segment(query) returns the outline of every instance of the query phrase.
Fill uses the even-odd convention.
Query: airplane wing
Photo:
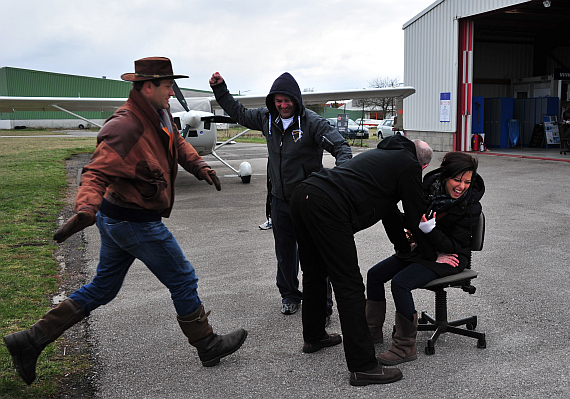
[[[0,113],[12,113],[16,111],[62,111],[66,112],[107,111],[113,112],[127,101],[127,98],[94,98],[38,97],[22,97],[0,96]],[[186,99],[191,109],[201,111],[210,112],[210,98],[206,97],[194,97]],[[183,111],[182,107],[175,98],[171,98],[171,112]]]
[[[75,112],[84,111],[113,111],[126,102],[126,98],[86,98],[46,97],[20,97],[0,96],[0,112],[4,113],[12,113],[16,111],[62,111],[62,110]]]
[[[378,98],[387,97],[399,97],[404,98],[415,93],[414,87],[407,87],[388,88],[361,89],[351,90],[312,92],[303,92],[302,95],[304,104],[323,104],[329,101],[338,101],[345,100]],[[266,96],[235,96],[235,98],[248,108],[264,107]],[[212,107],[217,108],[221,108],[214,99],[210,98]]]
[[[86,98],[64,97],[22,97],[0,96],[0,113],[12,113],[16,111],[64,111],[81,119],[85,119],[73,113],[83,111],[114,111],[126,102],[126,98]],[[416,92],[413,87],[397,87],[395,88],[384,88],[315,92],[306,92],[302,93],[304,104],[323,104],[329,101],[336,101],[356,99],[364,99],[386,97],[399,97],[404,98]],[[214,97],[204,97],[186,97],[190,109],[212,112],[208,105],[208,101],[212,108],[220,108]],[[252,108],[265,106],[266,96],[235,96],[245,107]],[[171,112],[181,111],[183,109],[173,97],[171,104]]]
[[[76,114],[78,112],[94,111],[99,112],[106,111],[113,112],[128,100],[125,98],[76,98],[54,97],[20,97],[0,96],[0,113],[12,113],[16,111],[60,111],[65,112],[94,125],[101,127],[100,124]],[[211,108],[209,98],[199,97],[188,98],[188,104],[192,110],[211,112]],[[171,106],[171,112],[185,111],[176,99],[172,98],[170,102]]]

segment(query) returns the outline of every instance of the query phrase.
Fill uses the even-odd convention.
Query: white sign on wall
[[[450,93],[440,93],[440,122],[450,122],[451,108],[451,106]]]

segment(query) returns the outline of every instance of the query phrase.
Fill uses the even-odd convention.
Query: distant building
[[[65,97],[122,98],[127,99],[132,86],[131,82],[48,72],[8,67],[1,67],[0,72],[0,96],[25,97]],[[8,112],[0,113],[0,129],[12,129],[22,126],[40,128],[85,128],[89,127],[88,123],[62,111],[17,111],[12,113]],[[108,111],[99,112],[78,112],[77,114],[96,123],[102,124],[113,113]],[[211,96],[212,92],[185,89],[181,89],[185,95],[191,92],[193,96]]]
[[[326,118],[330,118],[335,117],[339,114],[350,114],[349,118],[354,120],[359,119],[384,119],[384,111],[374,106],[365,106],[354,104],[354,100],[350,100],[343,103],[330,102],[323,106],[322,110],[320,110],[319,114]]]

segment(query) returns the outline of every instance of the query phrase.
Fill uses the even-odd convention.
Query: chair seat
[[[433,290],[442,287],[453,286],[467,280],[473,279],[477,277],[477,272],[470,269],[466,269],[459,273],[443,277],[433,280],[420,288],[424,289]]]

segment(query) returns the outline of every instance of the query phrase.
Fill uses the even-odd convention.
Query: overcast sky
[[[1,19],[0,28],[0,67],[6,66],[120,80],[121,73],[134,72],[134,60],[148,56],[165,56],[171,58],[175,73],[191,76],[178,82],[181,87],[208,90],[208,79],[214,71],[219,71],[226,80],[231,91],[259,95],[266,94],[275,78],[287,70],[296,78],[302,90],[309,88],[319,91],[364,88],[375,78],[391,77],[403,79],[403,25],[436,0],[296,0],[282,1],[260,0],[164,0],[160,1],[140,0],[121,1],[113,0],[86,1],[82,0],[0,0]]]

